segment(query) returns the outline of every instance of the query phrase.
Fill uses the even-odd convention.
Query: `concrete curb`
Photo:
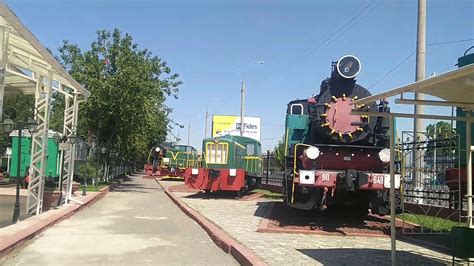
[[[17,247],[23,244],[48,228],[72,216],[77,212],[91,205],[97,201],[105,196],[115,185],[115,183],[104,188],[100,189],[99,193],[93,196],[86,198],[83,205],[79,205],[75,204],[68,207],[64,208],[53,215],[43,220],[40,220],[36,223],[32,224],[16,233],[12,235],[7,236],[0,240],[0,258],[4,257],[10,253]]]
[[[229,253],[242,265],[267,265],[262,259],[257,256],[249,249],[235,240],[231,237],[224,231],[208,220],[202,215],[187,205],[167,189],[163,187],[157,179],[156,182],[160,185],[171,200],[187,215],[198,223],[208,234],[215,243],[218,246],[227,253]]]

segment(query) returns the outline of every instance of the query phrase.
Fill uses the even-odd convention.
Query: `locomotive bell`
[[[336,68],[339,75],[344,78],[349,79],[356,77],[359,73],[361,69],[361,65],[360,60],[356,57],[352,55],[347,55],[340,58],[337,62]]]

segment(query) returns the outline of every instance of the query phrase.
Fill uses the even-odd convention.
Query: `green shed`
[[[48,136],[47,160],[45,177],[55,180],[57,180],[59,173],[59,154],[58,144],[54,143],[53,136],[56,132],[52,131],[48,131]],[[26,175],[25,171],[28,166],[29,168],[31,161],[31,136],[27,130],[22,131],[21,148],[21,156],[20,173],[20,177],[25,177]],[[11,132],[10,136],[12,137],[12,154],[10,162],[10,175],[13,177],[17,177],[18,151],[18,130]]]

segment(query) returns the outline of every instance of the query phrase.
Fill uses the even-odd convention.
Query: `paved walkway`
[[[188,197],[191,193],[175,193],[189,206],[223,229],[238,241],[252,250],[266,262],[271,265],[317,265],[321,264],[330,265],[390,265],[390,238],[375,238],[330,236],[278,233],[256,233],[257,229],[261,222],[266,210],[271,203],[265,200],[253,201],[241,201],[218,199],[204,199],[193,197]],[[397,240],[398,258],[399,265],[440,265],[449,264],[451,258],[443,254],[421,247],[403,242]],[[171,185],[166,182],[165,187]]]
[[[68,219],[48,229],[35,238],[25,247],[11,254],[0,264],[9,265],[153,265],[159,264],[176,265],[190,264],[209,265],[237,265],[237,261],[217,247],[200,226],[186,216],[165,194],[155,180],[148,180],[137,177],[108,193],[105,198]]]

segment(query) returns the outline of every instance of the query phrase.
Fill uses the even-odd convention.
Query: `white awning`
[[[69,74],[56,60],[53,56],[25,26],[5,3],[0,2],[0,26],[8,31],[7,40],[0,38],[6,46],[4,50],[7,56],[6,61],[5,93],[18,92],[26,94],[35,94],[35,85],[38,80],[36,73],[47,78],[52,77],[52,81],[53,87],[58,87],[59,83],[76,91],[86,97],[90,95],[88,91],[72,77]]]
[[[402,98],[399,102],[404,103],[449,106],[462,107],[466,109],[474,110],[474,63],[454,70],[404,86],[374,95],[356,100],[354,104],[365,104],[386,98],[398,95],[403,95],[403,93],[421,93],[437,97],[445,101],[423,101],[417,102],[413,100],[407,100]]]

